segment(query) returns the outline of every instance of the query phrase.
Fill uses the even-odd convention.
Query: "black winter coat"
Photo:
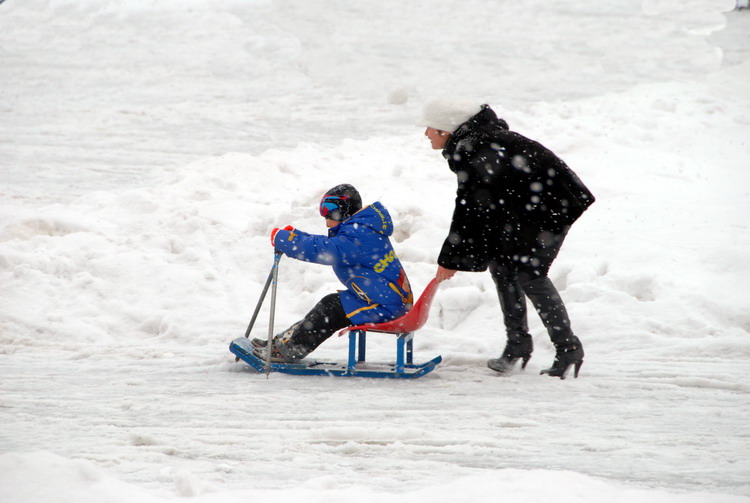
[[[449,235],[445,241],[438,260],[439,265],[451,269],[465,271],[484,271],[491,260],[509,266],[555,235],[563,234],[593,201],[594,197],[572,170],[558,157],[539,143],[510,130],[504,119],[499,119],[489,106],[484,105],[481,111],[462,125],[454,132],[443,153],[452,171],[457,174],[458,184],[456,203]]]

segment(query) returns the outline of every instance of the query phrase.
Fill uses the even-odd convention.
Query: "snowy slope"
[[[0,7],[0,402],[0,502],[167,501],[186,496],[207,503],[273,498],[279,501],[495,501],[750,502],[750,338],[750,311],[744,287],[750,279],[750,176],[747,171],[750,98],[744,90],[750,73],[750,11],[730,11],[733,1],[448,1],[433,2],[213,1],[7,0]],[[503,348],[502,320],[489,274],[460,274],[440,289],[428,324],[415,341],[418,360],[443,354],[444,364],[416,383],[255,375],[228,353],[227,343],[244,332],[271,264],[270,228],[291,224],[309,232],[325,232],[316,205],[323,190],[345,181],[358,187],[366,202],[381,200],[396,219],[395,247],[417,291],[429,282],[450,220],[455,182],[438,152],[433,152],[416,123],[423,101],[445,92],[477,97],[489,102],[512,126],[560,153],[598,198],[573,229],[551,272],[588,354],[579,379],[562,381],[537,375],[551,363],[554,351],[536,316],[529,317],[537,348],[526,370],[500,378],[484,365]],[[329,268],[283,259],[276,322],[281,329],[300,318],[319,298],[339,287]],[[343,359],[345,340],[327,340],[315,356]],[[371,358],[386,357],[391,344],[372,340]],[[265,336],[268,326],[265,310],[255,330]]]

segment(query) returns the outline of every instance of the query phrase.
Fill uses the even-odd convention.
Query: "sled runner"
[[[319,361],[313,359],[300,361],[296,363],[272,363],[269,371],[297,375],[325,375],[343,377],[400,378],[418,378],[432,371],[442,361],[442,357],[438,356],[427,362],[419,364],[413,363],[413,342],[415,331],[421,328],[427,320],[430,307],[439,283],[434,278],[427,286],[422,294],[410,311],[400,318],[387,322],[347,327],[339,333],[349,332],[348,358],[346,363]],[[372,363],[366,361],[367,332],[374,333],[392,334],[396,336],[396,362],[382,363]],[[253,346],[247,338],[237,338],[230,345],[230,351],[259,372],[267,372],[266,362],[253,354]]]

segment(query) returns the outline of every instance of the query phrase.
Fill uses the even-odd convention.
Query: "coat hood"
[[[453,133],[443,153],[444,157],[449,158],[454,152],[464,150],[472,150],[472,147],[481,143],[489,141],[498,135],[509,130],[509,126],[504,119],[497,117],[496,113],[491,109],[489,105],[484,104],[480,111],[465,122]]]
[[[385,207],[379,202],[375,202],[365,207],[347,219],[329,230],[329,236],[333,236],[353,225],[369,227],[376,232],[385,236],[389,237],[393,234],[394,228],[391,216]]]

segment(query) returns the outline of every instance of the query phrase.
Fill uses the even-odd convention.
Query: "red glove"
[[[283,230],[279,228],[274,228],[271,233],[271,243],[275,248],[275,238],[278,231]],[[289,231],[293,231],[294,227],[290,225],[286,225],[283,229],[284,230]]]

